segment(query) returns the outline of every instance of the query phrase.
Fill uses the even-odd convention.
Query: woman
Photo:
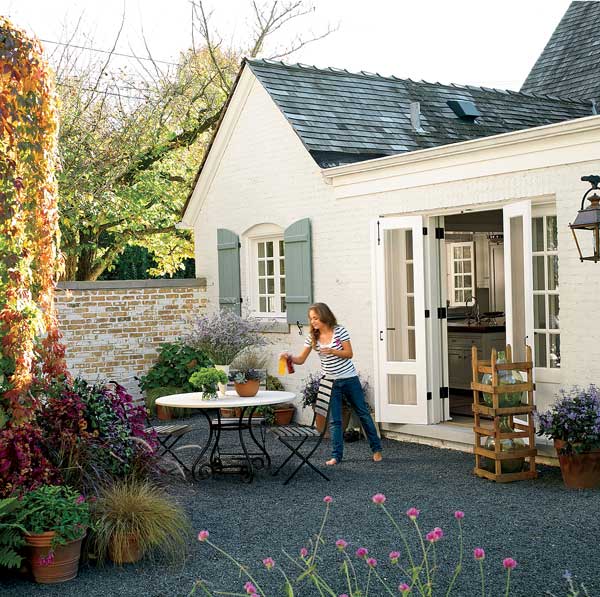
[[[308,314],[310,334],[306,339],[304,349],[298,356],[282,353],[286,358],[290,358],[294,364],[303,365],[312,349],[316,350],[320,358],[322,371],[325,376],[334,380],[331,397],[330,414],[330,422],[332,442],[332,457],[325,464],[330,466],[337,465],[343,460],[342,402],[344,397],[357,414],[366,433],[373,455],[373,461],[378,462],[382,460],[381,443],[376,431],[356,370],[352,362],[353,352],[349,334],[345,328],[337,323],[335,316],[325,303],[315,303],[309,309]]]

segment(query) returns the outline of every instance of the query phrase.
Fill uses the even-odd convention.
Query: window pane
[[[267,281],[267,293],[270,294],[274,294],[274,278],[268,278]]]
[[[464,247],[463,248],[463,257],[465,258],[469,258],[470,260],[471,254],[471,248],[470,246],[466,246]]]
[[[407,325],[410,326],[414,326],[415,324],[414,301],[414,297],[410,296],[407,296]]]
[[[556,250],[558,245],[557,236],[557,216],[547,216],[546,221],[547,250]]]
[[[266,283],[265,279],[259,279],[259,294],[265,294],[266,292]]]
[[[544,238],[543,234],[544,230],[543,225],[543,217],[532,218],[532,250],[535,252],[544,251]]]
[[[266,251],[267,257],[273,257],[273,243],[271,240],[264,244],[266,244]]]
[[[545,295],[534,295],[534,328],[539,329],[546,329],[546,318],[545,299]]]
[[[285,275],[285,261],[286,260],[282,259],[280,261],[280,273],[281,275]]]
[[[469,288],[473,287],[472,286],[472,276],[470,275],[465,275],[464,278],[464,287]]]
[[[406,229],[405,234],[406,259],[408,260],[412,260],[413,258],[412,231],[413,230],[407,230]]]
[[[466,302],[472,298],[472,293],[471,289],[468,289],[464,291],[464,302]]]
[[[258,270],[259,276],[264,276],[265,274],[265,262],[263,261],[259,261],[258,264]]]
[[[281,240],[279,242],[279,254],[282,258],[285,255],[284,250],[284,242],[285,241]]]
[[[558,272],[558,255],[547,256],[548,264],[548,290],[555,290],[559,287]]]
[[[264,243],[258,243],[258,254],[259,258],[264,258],[265,254],[265,247]]]
[[[533,290],[545,290],[544,260],[544,256],[533,256]]]
[[[550,368],[560,368],[560,363],[561,359],[560,354],[560,334],[549,334],[550,344]]]
[[[281,300],[281,312],[284,313],[286,312],[286,301],[284,297],[283,297],[279,300]]]
[[[559,295],[548,295],[548,310],[549,312],[548,317],[549,329],[559,329]]]
[[[280,294],[285,294],[285,278],[280,278]]]
[[[416,351],[415,334],[415,330],[409,328],[408,333],[408,340],[409,344],[408,349],[408,360],[416,360]]]
[[[535,367],[547,367],[546,346],[546,333],[534,333],[535,343]]]
[[[454,273],[461,273],[464,271],[463,262],[461,261],[455,261],[454,264]]]
[[[454,278],[454,287],[457,288],[462,288],[464,287],[463,282],[463,276],[461,275],[455,275]]]
[[[455,302],[464,302],[464,296],[462,291],[458,291],[457,289],[454,294],[455,299],[454,297]]]
[[[463,264],[464,272],[467,273],[471,273],[471,261],[464,261]]]
[[[411,263],[407,263],[406,266],[406,271],[407,277],[406,281],[407,289],[407,293],[413,293],[414,291],[414,279],[413,264]]]
[[[417,399],[416,376],[412,375],[396,375],[388,374],[387,378],[388,386],[387,398],[390,405],[417,405]]]
[[[275,311],[275,298],[271,296],[267,298],[268,304],[268,312],[270,312],[271,313]]]
[[[272,276],[274,275],[274,262],[273,260],[269,260],[265,263],[267,263],[267,275]]]
[[[460,247],[454,247],[453,250],[454,255],[454,259],[460,259],[462,256],[462,248]]]
[[[260,297],[259,300],[259,308],[260,312],[267,312],[266,305],[266,298],[264,297]]]

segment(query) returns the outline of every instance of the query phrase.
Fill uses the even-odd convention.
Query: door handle
[[[380,342],[381,341],[383,341],[383,331],[380,330],[379,335]]]

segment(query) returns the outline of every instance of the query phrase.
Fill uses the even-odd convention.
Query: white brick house
[[[532,346],[535,354],[538,409],[547,407],[559,387],[600,381],[600,325],[594,316],[600,291],[600,264],[580,262],[570,229],[587,186],[580,176],[600,173],[600,116],[595,116],[591,100],[600,95],[600,89],[574,91],[575,100],[533,94],[409,82],[371,75],[255,61],[245,62],[185,210],[182,222],[195,231],[197,274],[206,278],[209,304],[247,308],[250,313],[275,320],[278,332],[270,335],[274,356],[281,348],[298,350],[302,343],[295,322],[306,323],[305,308],[313,300],[327,302],[351,333],[357,367],[372,383],[375,415],[388,435],[459,447],[472,444],[472,433],[462,417],[465,380],[460,371],[466,344]],[[600,12],[598,3],[573,2],[569,13],[589,19],[588,10]],[[481,312],[496,313],[476,322],[463,320],[477,312],[464,304],[473,295]],[[302,236],[306,241],[299,258],[290,243]],[[542,86],[543,78],[535,69],[527,80]],[[284,381],[297,388],[304,371]],[[554,36],[569,34],[562,22]],[[541,57],[536,68],[550,70]],[[570,28],[577,19],[565,19]],[[309,367],[318,368],[315,357]]]

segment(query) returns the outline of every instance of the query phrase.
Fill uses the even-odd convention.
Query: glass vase
[[[518,458],[501,460],[501,474],[522,472],[525,461],[523,457]],[[505,439],[500,439],[500,452],[508,452],[517,451],[526,448],[526,444],[524,440],[519,438],[507,438]],[[499,431],[502,433],[513,433],[514,429],[511,425],[510,416],[502,416],[499,422]],[[487,458],[483,458],[481,463],[483,469],[491,472],[495,472],[495,462]],[[489,436],[483,446],[488,450],[495,451],[496,442],[496,438]]]
[[[505,392],[498,395],[499,402],[498,406],[502,408],[518,406],[524,402],[526,396],[526,392]],[[498,383],[502,385],[512,385],[524,383],[524,379],[520,372],[513,370],[499,370],[497,373],[498,379]],[[493,407],[492,394],[488,393],[482,392],[482,399],[484,404],[489,407]],[[482,376],[481,383],[487,385],[492,385],[492,374],[486,373]],[[498,352],[498,356],[496,362],[498,364],[506,364],[505,352]]]

